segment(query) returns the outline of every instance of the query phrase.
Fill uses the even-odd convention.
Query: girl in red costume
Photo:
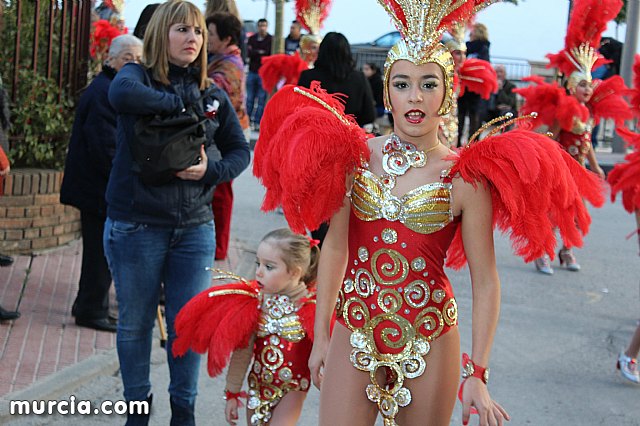
[[[607,61],[597,53],[602,33],[606,28],[608,22],[616,17],[622,5],[622,0],[576,0],[574,2],[563,50],[556,54],[546,55],[550,60],[548,67],[556,67],[565,76],[566,90],[555,84],[548,84],[538,77],[528,78],[536,85],[514,91],[526,98],[520,113],[539,112],[539,120],[568,153],[583,167],[587,160],[591,170],[604,179],[604,173],[598,163],[591,141],[592,128],[603,119],[613,118],[618,126],[624,125],[624,121],[631,118],[631,113],[626,102],[622,97],[627,89],[621,77],[615,76],[604,81],[598,80],[592,81],[591,70]],[[558,254],[560,265],[571,271],[577,271],[581,269],[571,249],[572,245],[565,241]],[[535,261],[536,270],[548,275],[553,274],[550,257],[545,255]]]
[[[340,102],[312,83],[311,89],[286,86],[273,97],[267,107],[254,157],[254,174],[261,179],[267,190],[263,209],[270,210],[280,205],[293,231],[304,232],[331,218],[320,261],[314,341],[309,363],[313,383],[321,389],[319,425],[373,425],[377,416],[382,415],[385,425],[449,425],[458,388],[463,408],[462,424],[466,424],[473,409],[478,411],[481,425],[502,425],[509,414],[491,398],[488,388],[490,354],[500,309],[500,287],[493,246],[493,225],[509,231],[517,253],[529,261],[554,250],[556,225],[564,239],[578,245],[591,222],[581,197],[602,203],[600,183],[548,137],[521,129],[499,135],[499,127],[479,143],[473,138],[460,152],[452,152],[438,140],[438,128],[443,115],[450,111],[453,100],[454,59],[439,41],[443,32],[454,22],[466,21],[482,1],[379,0],[404,37],[388,52],[384,77],[385,105],[394,115],[394,135],[368,139]],[[473,291],[472,354],[463,358],[463,386],[459,386],[460,343],[457,322],[457,304],[444,269],[445,257],[449,266],[462,267],[468,259]],[[330,326],[337,300],[337,324],[331,335]]]
[[[307,364],[312,344],[315,307],[315,294],[313,288],[315,282],[319,253],[316,241],[292,232],[288,229],[278,229],[267,234],[258,246],[256,280],[250,282],[244,281],[210,288],[194,298],[181,310],[176,320],[177,338],[173,345],[173,353],[180,356],[190,348],[199,353],[208,352],[208,372],[213,377],[221,373],[222,369],[229,363],[225,392],[226,405],[225,416],[228,423],[234,426],[238,419],[239,397],[247,397],[247,424],[252,426],[269,424],[282,425],[296,424],[310,385],[310,373]],[[241,391],[244,378],[253,357],[253,362],[248,378],[249,395]]]
[[[627,212],[635,214],[637,230],[633,233],[637,235],[640,244],[640,135],[629,131],[619,130],[620,134],[635,150],[625,157],[625,162],[615,166],[607,178],[612,187],[611,197],[614,201],[617,193],[621,193],[623,206]],[[640,325],[638,325],[626,349],[620,352],[617,362],[617,366],[623,378],[640,385],[640,371],[638,367],[637,358],[640,351]],[[630,101],[635,115],[640,117],[640,55],[637,55],[634,67],[634,88],[630,93]]]

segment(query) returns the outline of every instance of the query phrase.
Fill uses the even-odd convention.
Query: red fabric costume
[[[178,314],[175,324],[177,337],[173,344],[172,350],[175,356],[182,356],[189,348],[199,353],[208,352],[208,373],[213,377],[219,374],[229,361],[231,354],[252,344],[253,363],[249,371],[248,382],[249,391],[248,408],[254,410],[251,420],[251,425],[262,425],[268,423],[273,408],[286,393],[293,390],[307,392],[310,384],[310,374],[307,364],[312,345],[315,308],[315,293],[304,290],[306,294],[294,302],[285,294],[263,294],[255,281],[215,286],[201,293],[186,304]],[[243,365],[243,376],[248,365]],[[240,389],[232,389],[235,394]]]

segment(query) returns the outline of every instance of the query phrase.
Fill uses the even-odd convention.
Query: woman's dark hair
[[[218,37],[222,40],[231,36],[230,45],[240,45],[241,34],[242,28],[242,24],[238,18],[231,13],[221,12],[217,12],[206,18],[207,29],[211,23],[216,26],[216,30]]]
[[[324,70],[329,73],[332,78],[338,81],[344,81],[354,69],[354,61],[351,52],[349,42],[343,34],[335,32],[329,32],[324,37],[319,47],[318,57],[314,65],[317,68]]]
[[[133,33],[133,35],[140,39],[144,39],[144,35],[148,24],[153,14],[157,8],[161,3],[153,3],[155,4],[150,4],[144,8],[139,18]]]

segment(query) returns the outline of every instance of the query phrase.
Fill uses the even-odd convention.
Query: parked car
[[[372,42],[352,44],[351,46],[352,52],[356,66],[360,70],[365,63],[375,63],[382,70],[388,51],[401,37],[400,33],[397,31],[392,31],[377,38]]]

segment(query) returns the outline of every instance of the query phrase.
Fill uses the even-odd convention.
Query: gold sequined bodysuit
[[[445,256],[459,223],[459,218],[454,218],[451,209],[451,179],[445,171],[441,181],[420,186],[399,197],[394,196],[384,180],[369,171],[366,165],[356,173],[351,195],[351,208],[349,228],[349,258],[346,274],[338,298],[338,321],[351,330],[351,361],[356,368],[370,373],[371,381],[366,390],[369,399],[377,403],[386,425],[394,425],[398,408],[410,404],[412,394],[403,384],[404,380],[421,376],[426,368],[425,357],[430,349],[430,343],[457,324],[457,307],[451,286],[443,270]],[[375,378],[377,370],[385,367],[389,382],[381,385]]]

